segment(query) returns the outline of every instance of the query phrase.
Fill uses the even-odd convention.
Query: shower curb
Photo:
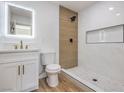
[[[81,89],[83,89],[85,92],[105,92],[101,89],[91,84],[88,81],[87,83],[85,82],[85,83],[81,81],[81,79],[74,75],[73,75],[69,72],[64,69],[62,69],[61,73],[63,73],[66,77],[69,78],[71,81],[74,82],[76,85],[79,86]],[[86,83],[86,84],[85,83]]]

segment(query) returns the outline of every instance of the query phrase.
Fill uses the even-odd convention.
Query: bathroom
[[[22,61],[24,62],[19,62],[17,66],[19,73],[17,73],[21,76],[16,78],[21,78],[18,83],[22,82],[22,85],[14,83],[15,84],[8,84],[6,80],[6,83],[9,88],[12,85],[11,89],[3,87],[5,82],[3,84],[1,83],[3,79],[0,79],[0,91],[34,91],[36,89],[40,88],[40,84],[42,87],[42,83],[47,82],[47,80],[39,82],[38,80],[41,80],[47,77],[46,68],[47,63],[43,64],[44,59],[47,55],[47,61],[51,61],[51,64],[58,64],[57,67],[61,66],[58,74],[62,74],[62,76],[53,77],[53,82],[55,78],[58,79],[58,87],[56,88],[67,86],[69,85],[71,89],[71,90],[57,90],[48,87],[49,92],[66,92],[70,91],[74,92],[85,91],[90,92],[88,91],[104,92],[102,91],[112,92],[110,91],[119,92],[124,91],[124,77],[123,73],[124,69],[123,63],[124,59],[124,52],[123,48],[124,42],[123,30],[124,26],[123,18],[124,14],[123,10],[124,8],[124,1],[74,1],[76,2],[70,1],[10,1],[0,1],[0,74],[4,71],[9,71],[4,68],[2,70],[1,68],[6,66],[4,62],[9,62],[17,60],[17,62]],[[13,14],[17,9],[28,10],[32,13],[23,13],[31,16],[31,24],[32,28],[31,37],[20,35],[22,36],[17,36],[12,33],[8,31],[9,25],[7,22],[9,16],[7,11],[12,9]],[[25,83],[23,87],[24,64],[23,66],[25,60],[32,60],[31,63],[35,64],[34,59],[37,63],[34,71],[33,69],[31,74],[35,73],[34,77],[35,77],[34,83],[35,87],[27,89],[24,87],[30,87],[31,86]],[[64,83],[63,77],[65,77],[70,80],[70,82]],[[7,77],[0,76],[3,78],[11,77],[11,74],[6,74]],[[37,90],[43,92],[48,90],[41,90],[44,88]],[[12,7],[11,8],[7,10],[6,6]],[[53,58],[53,63],[49,57]],[[26,79],[31,77],[27,75]],[[14,62],[6,64],[14,64]],[[25,88],[23,90],[19,87]],[[19,71],[22,67],[23,70]],[[16,89],[15,86],[19,86]],[[72,90],[77,88],[78,90]],[[32,64],[31,68],[34,67]],[[14,68],[10,70],[13,71]],[[14,79],[11,78],[13,82]],[[74,85],[70,86],[70,84]],[[27,58],[24,57],[27,56]]]

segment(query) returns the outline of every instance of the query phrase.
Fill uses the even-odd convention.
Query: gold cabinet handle
[[[20,65],[18,65],[18,75],[20,75]]]
[[[25,69],[23,64],[23,76],[25,71],[24,72]]]

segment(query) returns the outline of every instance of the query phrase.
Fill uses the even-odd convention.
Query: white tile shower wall
[[[114,25],[124,24],[124,6],[124,2],[116,2],[110,1],[108,2],[98,2],[95,4],[84,10],[79,13],[79,32],[78,37],[79,41],[78,48],[78,52],[79,58],[78,56],[79,66],[80,66],[90,71],[93,71],[98,74],[101,75],[105,76],[114,80],[116,80],[124,84],[124,47],[123,48],[124,44],[123,43],[119,43],[97,44],[86,44],[85,40],[86,38],[86,31],[90,30],[94,30],[100,28],[106,27]],[[112,7],[114,8],[113,11],[110,11],[109,8]],[[117,13],[120,13],[120,15],[117,15]],[[117,38],[116,36],[115,38]]]
[[[35,18],[36,18],[35,22],[35,26],[36,30],[35,29],[36,34],[35,35],[35,39],[33,40],[24,40],[25,42],[30,43],[30,45],[36,48],[38,48],[42,51],[40,52],[47,52],[52,51],[56,52],[56,60],[57,64],[59,61],[59,57],[58,59],[59,55],[58,51],[59,49],[59,6],[50,2],[24,2],[18,1],[20,2],[11,2],[9,3],[13,3],[24,6],[25,7],[33,8],[35,11]],[[10,39],[10,42],[9,43],[5,43],[3,39],[3,43],[0,43],[1,46],[9,48],[13,46],[12,45],[11,42],[14,41],[14,39]],[[3,7],[2,4],[4,2],[0,2],[0,22],[1,22],[2,21],[2,27],[0,23],[0,28],[3,27],[3,23],[4,22],[3,17],[3,13],[1,11],[1,7]],[[4,28],[0,29],[1,32],[4,32]],[[18,44],[20,40],[20,39],[17,41],[16,39],[15,42],[16,40]],[[8,39],[7,41],[9,41]],[[2,37],[1,38],[2,40]]]

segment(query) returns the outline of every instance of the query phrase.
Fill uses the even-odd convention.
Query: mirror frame
[[[9,3],[5,2],[5,34],[4,32],[5,37],[14,38],[22,38],[22,39],[24,38],[29,39],[27,38],[31,39],[34,39],[35,37],[35,14],[34,9],[27,8],[22,6],[11,3]],[[32,13],[32,35],[15,35],[9,34],[8,29],[9,31],[9,25],[10,25],[8,21],[9,21],[9,14],[8,16],[9,10],[9,6],[15,7],[29,11],[33,12]]]

